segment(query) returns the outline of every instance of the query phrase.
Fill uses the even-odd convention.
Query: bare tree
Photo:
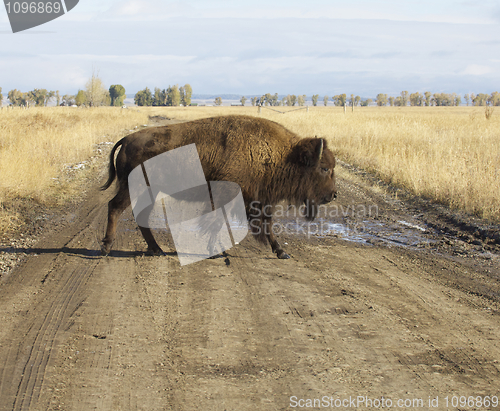
[[[99,77],[99,71],[94,69],[93,69],[91,78],[87,82],[85,86],[85,90],[86,100],[90,107],[93,107],[105,105],[107,98],[109,94],[107,90],[104,86],[102,81]]]

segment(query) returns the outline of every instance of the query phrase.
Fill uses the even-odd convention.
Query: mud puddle
[[[416,248],[420,248],[429,247],[436,242],[434,236],[435,232],[432,228],[428,227],[424,224],[409,222],[404,220],[390,221],[363,220],[361,221],[337,221],[324,218],[319,218],[312,222],[307,222],[300,219],[283,219],[276,222],[273,228],[276,234],[302,235],[308,237],[324,238],[329,237],[335,237],[347,241],[367,245],[383,245]]]

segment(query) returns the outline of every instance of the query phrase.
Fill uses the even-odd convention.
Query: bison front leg
[[[274,253],[276,253],[279,259],[289,259],[290,257],[282,248],[277,239],[272,229],[272,217],[264,217],[263,222],[263,228],[265,231],[268,240],[271,246]]]

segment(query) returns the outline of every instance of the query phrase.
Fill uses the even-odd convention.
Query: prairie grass
[[[452,108],[381,108],[362,109],[344,114],[342,110],[328,114],[323,111],[296,114],[297,119],[281,122],[298,133],[327,137],[333,150],[345,161],[375,173],[386,182],[406,188],[415,194],[429,198],[453,208],[472,213],[483,218],[500,221],[500,119],[497,115],[486,120],[482,109]],[[309,115],[309,119],[299,119]]]
[[[77,163],[87,159],[92,155],[94,144],[105,141],[112,141],[123,135],[124,129],[129,129],[139,124],[147,124],[147,115],[136,110],[123,110],[115,108],[103,108],[83,109],[55,107],[51,108],[34,108],[29,110],[17,109],[4,109],[0,111],[0,230],[16,217],[3,212],[5,202],[14,198],[29,198],[45,205],[55,201],[61,193],[61,184],[56,184],[55,179],[63,174],[68,165]]]
[[[484,108],[477,107],[376,107],[349,109],[345,115],[343,108],[323,107],[310,107],[308,111],[303,110],[282,114],[263,108],[259,116],[257,107],[190,107],[186,108],[147,108],[140,110],[153,114],[188,120],[225,114],[244,114],[264,117],[280,123],[301,136],[321,136],[327,139],[331,148],[339,158],[376,174],[384,181],[409,190],[415,194],[426,197],[455,209],[472,213],[476,216],[498,222],[500,218],[500,114],[494,113],[486,120]],[[276,107],[281,111],[290,111],[296,108]]]
[[[147,123],[148,116],[160,115],[181,120],[191,120],[219,115],[243,114],[266,118],[278,122],[301,136],[324,136],[338,158],[374,173],[386,182],[408,189],[413,193],[496,222],[500,221],[500,114],[495,112],[486,120],[484,109],[475,107],[407,107],[403,108],[381,107],[358,108],[345,114],[342,108],[326,107],[310,107],[308,111],[285,107],[277,107],[283,114],[263,108],[259,115],[257,107],[149,107],[136,110],[123,110],[115,108],[100,108],[81,110],[70,108],[44,108],[25,110],[0,110],[0,231],[3,219],[14,218],[1,214],[4,201],[17,197],[29,198],[42,203],[50,203],[60,195],[61,187],[53,182],[55,178],[63,174],[67,165],[81,162],[92,155],[94,144],[104,141],[115,141],[135,125]]]

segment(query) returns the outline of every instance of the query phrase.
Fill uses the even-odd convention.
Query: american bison
[[[335,161],[334,155],[327,147],[327,142],[321,138],[301,138],[284,127],[272,121],[256,117],[231,115],[204,119],[183,123],[144,129],[123,138],[115,144],[110,154],[109,177],[101,189],[106,191],[117,177],[118,183],[118,193],[109,203],[107,232],[102,245],[103,256],[109,253],[116,234],[117,217],[131,204],[128,183],[128,177],[132,170],[145,161],[167,151],[194,143],[207,181],[229,181],[237,183],[241,188],[252,233],[261,242],[270,244],[279,259],[290,258],[278,242],[272,230],[272,215],[269,211],[282,201],[299,206],[305,204],[305,216],[309,221],[316,217],[319,205],[328,203],[337,197],[334,173]],[[148,251],[158,255],[162,253],[149,228],[139,227],[148,246]],[[116,158],[116,167],[114,159],[115,152],[121,147]]]

